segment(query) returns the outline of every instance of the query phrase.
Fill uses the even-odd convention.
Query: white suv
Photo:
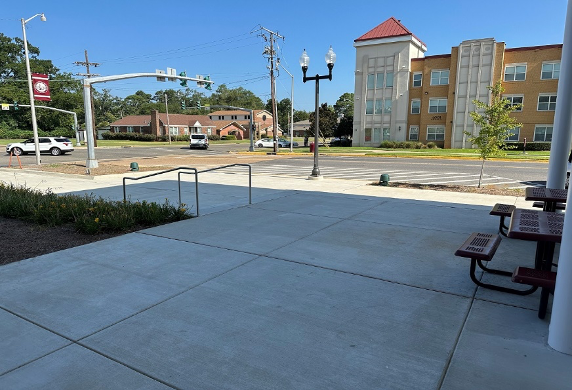
[[[63,137],[39,137],[39,145],[40,153],[50,153],[51,155],[56,156],[74,151],[73,143],[70,139]],[[6,151],[9,155],[11,153],[16,156],[17,156],[29,153],[35,153],[35,145],[33,137],[32,139],[28,139],[22,142],[8,144],[6,147]]]
[[[201,148],[208,149],[209,145],[208,136],[205,134],[191,134],[190,137],[190,149],[195,148]]]

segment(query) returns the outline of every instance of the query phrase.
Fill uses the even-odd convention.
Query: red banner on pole
[[[51,100],[50,94],[49,85],[48,75],[44,74],[40,74],[32,73],[32,80],[34,96],[34,100],[38,100],[49,101]]]

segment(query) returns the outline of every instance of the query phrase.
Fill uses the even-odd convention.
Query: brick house
[[[143,134],[152,134],[156,136],[160,136],[169,134],[167,128],[167,114],[158,112],[157,110],[153,110],[150,115],[138,115],[126,116],[110,124],[110,131],[117,133],[123,132],[127,133],[132,132]],[[210,135],[216,134],[216,126],[207,115],[197,115],[169,114],[169,126],[171,135],[184,135],[200,133]]]
[[[444,148],[473,148],[465,132],[476,135],[479,131],[470,117],[470,112],[475,110],[472,100],[490,101],[490,92],[486,89],[500,79],[504,90],[503,96],[513,104],[523,104],[519,110],[511,114],[523,126],[513,130],[514,134],[509,141],[551,142],[553,127],[562,49],[562,45],[558,44],[530,47],[506,48],[506,44],[492,38],[467,40],[452,48],[450,54],[426,56],[427,46],[396,19],[392,17],[355,40],[356,56],[353,146],[378,146],[384,140],[433,142]]]
[[[250,116],[249,112],[238,110],[222,110],[213,112],[208,115],[211,120],[216,124],[217,134],[221,136],[231,134],[236,134],[238,139],[246,139],[250,137],[249,124],[250,126]],[[253,110],[253,116],[252,121],[255,128],[255,138],[260,138],[260,134],[265,133],[269,136],[272,136],[272,114],[265,110]],[[281,136],[281,130],[277,133]]]

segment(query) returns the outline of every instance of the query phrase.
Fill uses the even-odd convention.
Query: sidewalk
[[[120,389],[161,388],[210,389],[563,389],[572,384],[572,357],[553,351],[546,343],[549,320],[537,319],[538,293],[523,297],[477,288],[469,279],[469,260],[452,255],[472,231],[496,233],[498,219],[487,214],[494,203],[501,202],[528,208],[530,203],[518,198],[371,186],[355,180],[307,180],[253,174],[252,205],[248,205],[248,176],[238,169],[232,172],[200,175],[200,217],[145,230],[0,267],[0,389],[85,388]],[[121,176],[87,178],[0,170],[0,180],[58,192],[91,193],[112,199],[123,199]],[[128,184],[127,194],[133,200],[178,202],[176,174]],[[533,263],[535,243],[504,238],[494,260],[497,267],[509,270]],[[194,187],[190,176],[183,180],[183,202],[194,208]]]

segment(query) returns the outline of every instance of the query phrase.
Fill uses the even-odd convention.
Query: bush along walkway
[[[147,202],[107,201],[102,198],[91,195],[57,195],[50,191],[44,192],[20,186],[2,183],[0,187],[0,216],[8,218],[18,219],[42,225],[53,226],[72,224],[78,232],[86,234],[93,234],[129,231],[136,227],[150,227],[191,218],[183,203],[179,208],[166,201],[163,205]]]

